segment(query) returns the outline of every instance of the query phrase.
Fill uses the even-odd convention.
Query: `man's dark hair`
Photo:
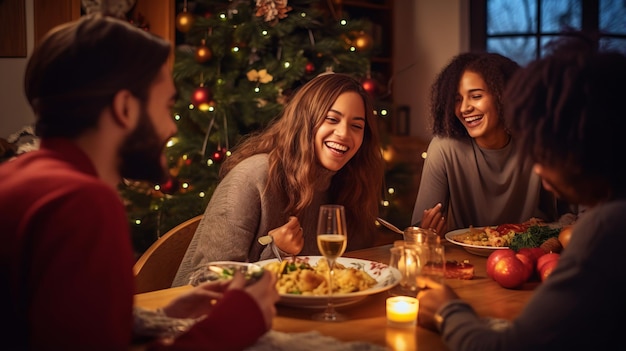
[[[135,27],[124,21],[99,15],[86,15],[75,21],[56,27],[44,37],[40,45],[36,47],[28,63],[24,81],[26,96],[37,117],[36,124],[36,134],[42,137],[75,137],[87,129],[95,127],[100,114],[112,101],[113,96],[120,90],[126,89],[145,103],[151,85],[157,77],[160,70],[167,60],[170,53],[170,44],[163,39]]]
[[[626,153],[626,140],[623,134],[626,129],[626,113],[624,109],[624,100],[626,96],[626,56],[620,53],[600,50],[597,41],[586,35],[580,34],[567,36],[551,44],[549,54],[543,58],[532,62],[513,77],[505,93],[505,116],[511,129],[520,139],[523,150],[536,162],[560,168],[571,177],[581,179],[599,179],[607,182],[614,196],[625,193],[626,186],[624,166],[621,161]]]

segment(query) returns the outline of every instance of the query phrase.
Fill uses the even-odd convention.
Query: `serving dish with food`
[[[280,296],[279,304],[287,306],[307,308],[326,308],[327,302],[328,284],[327,286],[328,266],[323,256],[298,256],[293,259],[286,259],[280,262],[275,259],[261,261],[254,263],[259,266],[278,275],[277,286]],[[355,303],[371,295],[388,290],[398,284],[400,280],[400,273],[397,269],[379,262],[343,257],[339,257],[335,263],[333,283],[333,305],[338,306],[343,306]]]
[[[484,256],[488,256],[496,250],[507,249],[512,249],[516,251],[525,247],[539,247],[552,238],[558,237],[561,228],[558,224],[552,223],[544,223],[537,220],[531,220],[518,224],[502,224],[497,226],[475,227],[454,230],[445,234],[445,239],[456,245],[462,246],[465,250],[473,254]]]

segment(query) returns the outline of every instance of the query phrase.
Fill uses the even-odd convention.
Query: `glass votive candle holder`
[[[406,296],[397,296],[393,297],[387,298],[386,303],[386,316],[388,325],[394,327],[411,327],[416,325],[418,310],[418,302],[417,298]]]

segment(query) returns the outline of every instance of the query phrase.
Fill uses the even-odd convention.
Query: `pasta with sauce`
[[[328,271],[328,265],[325,259],[321,258],[315,266],[313,266],[306,262],[290,263],[286,261],[280,262],[273,262],[264,266],[264,269],[274,272],[278,275],[276,286],[280,294],[291,294],[316,296],[328,294],[328,285],[327,281]],[[348,293],[366,290],[377,284],[377,281],[366,272],[358,269],[346,267],[340,263],[336,263],[334,268],[333,293]]]

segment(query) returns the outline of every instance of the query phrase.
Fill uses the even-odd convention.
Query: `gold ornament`
[[[215,108],[217,104],[215,100],[210,100],[207,102],[199,103],[198,108],[200,111],[206,112],[212,109],[216,109]]]
[[[179,31],[184,33],[188,32],[191,28],[195,19],[193,14],[188,13],[185,9],[184,11],[178,14],[176,18],[176,27]]]
[[[212,53],[210,49],[206,46],[206,41],[202,38],[201,44],[197,49],[195,54],[195,58],[198,63],[203,63],[211,59],[212,57]]]
[[[353,41],[354,46],[360,51],[367,51],[372,49],[373,45],[373,38],[367,33],[363,31],[362,31],[357,34],[357,35]]]
[[[262,83],[268,83],[272,81],[273,80],[273,76],[268,73],[266,69],[262,69],[258,71],[254,69],[248,71],[246,75],[249,81],[254,81]]]

